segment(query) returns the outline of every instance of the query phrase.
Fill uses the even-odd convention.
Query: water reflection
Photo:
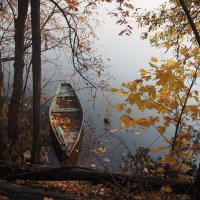
[[[124,99],[121,97],[116,97],[116,95],[109,93],[103,95],[99,92],[94,102],[85,100],[88,96],[86,89],[78,91],[79,98],[83,106],[85,113],[85,130],[82,148],[78,165],[83,165],[89,167],[105,168],[112,171],[118,171],[121,167],[121,163],[125,157],[128,153],[135,154],[138,148],[143,147],[152,148],[163,142],[163,138],[156,132],[154,128],[150,128],[147,130],[135,128],[125,128],[121,126],[119,119],[121,114],[114,109],[114,105]],[[105,124],[104,119],[107,114],[108,107],[109,105],[110,124]],[[134,115],[136,117],[142,117],[140,116],[148,113],[142,113],[142,114],[135,110]],[[101,152],[102,149],[106,151]],[[106,95],[106,100],[104,95]]]
[[[127,128],[121,127],[120,120],[119,121],[121,113],[120,113],[114,108],[116,104],[123,101],[123,97],[120,96],[107,91],[97,90],[95,94],[89,89],[85,83],[75,76],[71,76],[69,68],[67,74],[63,73],[60,73],[61,69],[60,69],[55,73],[55,69],[52,65],[52,71],[48,69],[48,73],[54,74],[54,75],[47,87],[52,96],[54,95],[57,85],[61,81],[71,82],[72,86],[74,86],[80,101],[83,107],[85,115],[85,124],[83,141],[78,163],[79,166],[83,166],[101,169],[105,169],[112,171],[117,171],[121,170],[121,162],[125,160],[125,158],[128,153],[135,154],[138,148],[143,147],[152,148],[159,145],[163,142],[163,138],[158,134],[156,130],[152,127],[146,130],[137,128]],[[147,115],[155,115],[155,112],[146,112],[141,113],[135,108],[133,113],[134,117],[141,117]],[[109,120],[110,124],[105,123],[105,118]]]

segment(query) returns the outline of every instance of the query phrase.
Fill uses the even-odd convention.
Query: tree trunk
[[[192,200],[199,200],[200,198],[200,163],[198,169],[197,173],[193,187],[194,187],[193,196]]]
[[[41,119],[41,105],[40,107],[41,101],[41,43],[40,22],[40,0],[31,0],[31,15],[32,35],[32,58],[33,88],[33,140],[31,156],[31,162],[36,164],[39,160],[39,151],[40,139]]]
[[[20,111],[21,103],[21,99],[23,92],[23,79],[24,59],[24,36],[25,24],[27,16],[28,8],[28,0],[18,0],[18,15],[16,19],[15,20],[15,34],[14,38],[15,42],[15,50],[14,71],[13,90],[9,106],[8,121],[8,135],[12,142],[15,143],[18,137],[18,128]]]
[[[5,98],[3,92],[3,73],[1,59],[1,51],[0,54],[0,159],[6,159],[6,155],[5,157],[7,146],[6,133],[5,127],[6,121],[5,113],[6,115],[5,106]]]

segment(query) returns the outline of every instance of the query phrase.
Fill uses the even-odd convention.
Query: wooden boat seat
[[[81,111],[80,108],[57,108],[55,109],[54,109],[50,112],[55,113],[71,112],[76,112]]]
[[[66,93],[60,93],[57,95],[55,96],[60,97],[74,97],[75,96],[72,92],[71,94],[64,92]]]

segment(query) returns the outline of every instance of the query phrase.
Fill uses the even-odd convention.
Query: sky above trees
[[[112,17],[107,14],[112,9],[112,5],[108,4],[104,4],[100,9],[100,13],[103,13],[99,17],[103,18],[102,22],[103,21],[96,31],[97,31],[97,35],[99,39],[96,43],[97,47],[99,48],[99,52],[102,54],[105,59],[109,58],[108,64],[112,65],[109,70],[115,79],[111,81],[111,84],[115,86],[119,86],[121,82],[127,80],[131,80],[139,75],[139,69],[142,67],[147,66],[152,55],[159,57],[164,56],[166,59],[167,55],[163,55],[164,49],[162,53],[162,51],[152,47],[148,40],[141,40],[140,36],[144,29],[138,27],[136,22],[134,18],[130,19],[131,21],[131,25],[134,27],[133,32],[130,36],[119,36],[120,30],[121,30],[119,25],[116,25],[116,18]],[[164,2],[164,0],[151,0],[147,1],[143,0],[135,0],[137,1],[132,0],[133,4],[137,7],[144,9],[152,9],[157,8],[160,4]]]

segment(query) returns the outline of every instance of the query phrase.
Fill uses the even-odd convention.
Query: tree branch
[[[176,145],[176,140],[179,132],[179,128],[181,124],[182,117],[186,107],[189,97],[191,91],[193,86],[195,83],[197,76],[197,74],[199,70],[199,65],[196,69],[194,76],[193,76],[191,84],[186,95],[186,98],[182,107],[181,112],[180,114],[176,125],[175,134],[172,145],[172,151],[173,151]]]
[[[179,0],[181,6],[184,11],[190,25],[195,36],[197,42],[200,47],[200,35],[194,22],[188,8],[187,7],[184,1],[185,0]]]

